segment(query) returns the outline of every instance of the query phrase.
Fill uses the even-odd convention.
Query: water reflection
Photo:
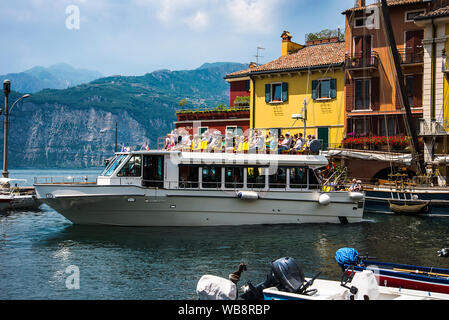
[[[366,216],[369,222],[351,225],[308,225],[254,226],[211,228],[136,228],[75,226],[47,207],[40,214],[24,213],[0,218],[0,271],[2,278],[0,289],[6,288],[10,290],[0,290],[0,299],[188,299],[196,299],[195,292],[196,283],[203,274],[211,274],[226,277],[243,261],[248,265],[248,272],[244,273],[241,284],[250,280],[254,282],[262,281],[269,269],[269,262],[285,256],[294,257],[303,268],[308,277],[322,270],[322,278],[336,280],[340,279],[341,273],[334,259],[335,252],[341,247],[354,247],[362,254],[368,253],[384,261],[440,267],[448,267],[449,261],[438,257],[436,252],[444,247],[448,247],[447,238],[449,227],[449,219],[437,218],[432,219],[381,215]],[[80,268],[80,290],[66,290],[64,270],[72,264]]]

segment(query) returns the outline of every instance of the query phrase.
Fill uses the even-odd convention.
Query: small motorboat
[[[390,210],[394,213],[404,215],[413,215],[428,214],[430,209],[430,205],[431,201],[425,201],[410,203],[398,201],[389,201]]]
[[[317,273],[313,278],[305,278],[302,269],[293,258],[287,257],[272,262],[270,270],[265,281],[256,286],[249,283],[241,288],[242,292],[240,298],[247,301],[270,300],[449,300],[449,294],[421,291],[383,286],[379,285],[374,272],[370,270],[364,270],[360,272],[352,272],[349,276],[345,273],[341,281],[334,281],[317,279],[322,272]],[[236,300],[238,296],[236,283],[226,279],[214,276],[206,275],[201,278],[197,286],[197,293],[201,300]]]
[[[335,257],[338,264],[346,274],[361,272],[368,270],[373,272],[380,286],[384,286],[430,292],[449,294],[449,269],[438,268],[389,263],[369,260],[373,258],[365,257],[360,257],[356,249],[350,248],[342,248],[336,252]],[[440,257],[442,255],[440,250]]]
[[[34,191],[26,188],[21,188],[16,185],[15,187],[10,187],[11,182],[25,182],[28,180],[20,179],[0,178],[0,185],[9,186],[0,191],[0,212],[3,212],[15,210],[37,210],[41,204],[34,194],[33,195]]]
[[[2,212],[6,211],[11,208],[11,203],[13,199],[14,198],[10,195],[0,195],[0,212]]]
[[[321,280],[316,280],[310,288],[311,290],[315,290],[313,295],[291,293],[281,291],[277,288],[270,288],[263,290],[264,300],[319,300],[449,300],[449,294],[444,294],[405,289],[379,286],[373,272],[369,270],[356,273],[352,279],[350,287],[337,281]]]

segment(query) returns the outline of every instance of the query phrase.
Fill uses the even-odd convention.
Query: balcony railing
[[[345,67],[348,69],[356,70],[357,69],[377,69],[378,67],[379,60],[379,56],[377,52],[373,51],[369,54],[361,53],[355,53],[351,55],[346,55],[345,60]]]
[[[339,148],[355,150],[376,151],[382,152],[405,153],[410,153],[411,145],[410,138],[403,136],[361,136],[359,137],[349,137],[343,140],[340,144],[329,147],[332,148]],[[424,141],[420,140],[420,145]]]
[[[442,136],[449,135],[449,119],[433,120],[420,119],[420,135],[423,136]]]
[[[424,61],[424,51],[420,48],[405,48],[407,49],[398,50],[400,55],[402,65],[409,65],[422,64]]]

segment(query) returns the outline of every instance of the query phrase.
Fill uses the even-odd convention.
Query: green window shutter
[[[245,88],[247,92],[250,92],[250,80],[247,80],[245,84],[246,88]]]
[[[330,97],[333,99],[337,97],[337,80],[335,79],[331,79],[330,84]]]
[[[318,98],[318,84],[319,84],[318,80],[313,80],[312,83],[312,99],[317,100]]]
[[[282,83],[282,101],[284,102],[288,101],[288,83]]]
[[[268,104],[271,100],[271,84],[266,84],[265,87],[265,100]]]

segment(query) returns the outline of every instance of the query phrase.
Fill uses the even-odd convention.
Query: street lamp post
[[[3,89],[5,97],[5,106],[2,112],[4,116],[4,137],[3,160],[3,165],[2,178],[9,178],[8,167],[8,142],[9,120],[9,116],[14,107],[17,103],[23,99],[29,98],[31,96],[28,94],[24,95],[20,98],[15,101],[8,111],[8,98],[11,91],[11,83],[8,79],[3,82]]]

